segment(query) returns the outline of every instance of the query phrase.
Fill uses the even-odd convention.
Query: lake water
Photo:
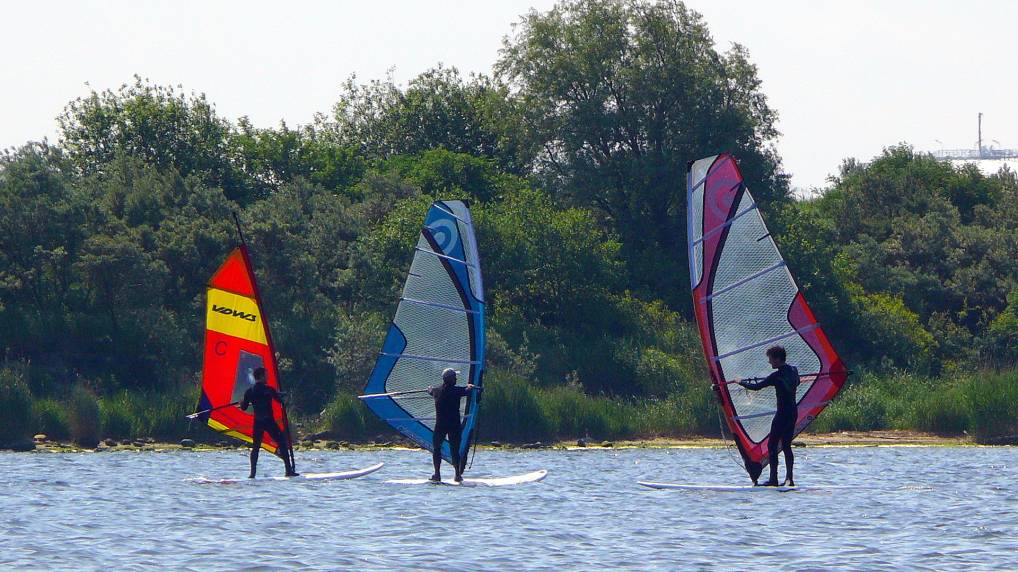
[[[542,468],[550,470],[545,482],[503,488],[473,488],[391,485],[383,480],[430,475],[430,456],[420,451],[347,452],[298,452],[298,468],[306,473],[345,470],[385,461],[383,470],[361,479],[325,482],[263,481],[229,485],[197,484],[195,477],[246,477],[247,452],[0,453],[0,568],[124,570],[162,567],[180,570],[363,569],[503,570],[694,569],[814,570],[819,569],[1018,569],[1018,448],[808,448],[796,449],[799,485],[858,485],[862,488],[807,492],[734,493],[649,490],[637,485],[636,480],[746,484],[745,475],[726,449],[656,449],[500,452],[479,451],[470,475],[508,476]],[[261,474],[282,474],[282,463],[271,455],[262,455]]]

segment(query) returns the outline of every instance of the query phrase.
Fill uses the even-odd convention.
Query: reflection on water
[[[798,484],[854,484],[861,488],[770,494],[655,491],[636,486],[636,480],[742,484],[746,477],[723,449],[479,452],[471,475],[505,476],[545,468],[551,472],[543,483],[501,488],[467,488],[388,485],[383,479],[430,475],[430,456],[421,452],[315,452],[298,455],[299,470],[310,472],[338,471],[385,461],[383,470],[358,480],[326,482],[274,481],[209,486],[193,483],[194,477],[233,477],[246,475],[247,452],[173,453],[0,454],[0,567],[112,569],[168,567],[199,570],[322,569],[692,569],[899,569],[1018,568],[1018,486],[1018,448],[832,448],[797,450]],[[282,474],[282,463],[266,455],[260,474]]]

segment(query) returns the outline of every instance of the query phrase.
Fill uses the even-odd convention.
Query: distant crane
[[[1002,149],[992,146],[988,147],[984,147],[982,133],[982,122],[983,113],[978,113],[978,137],[975,149],[942,149],[932,152],[933,157],[939,160],[993,160],[1018,158],[1018,149]],[[997,140],[992,140],[993,143],[999,144]]]

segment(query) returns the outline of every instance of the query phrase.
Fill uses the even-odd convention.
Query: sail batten
[[[417,304],[459,312],[473,314],[477,314],[477,311],[464,308],[459,308],[449,305],[434,303],[415,299],[402,297],[399,301],[405,301],[410,303]]]
[[[468,266],[475,266],[467,261],[443,254],[435,252],[431,250],[419,248],[414,249],[421,253],[433,255],[447,260]]]
[[[761,277],[775,270],[785,267],[786,264],[783,260],[769,267],[744,278],[732,284],[716,290],[712,293],[707,295],[705,301],[711,301],[723,294],[751,281]]]
[[[687,240],[694,311],[716,395],[720,401],[727,425],[741,453],[748,472],[755,479],[766,463],[770,424],[776,411],[775,395],[769,391],[752,395],[726,380],[764,378],[772,371],[761,351],[749,351],[778,343],[786,347],[787,363],[814,374],[804,375],[797,391],[798,415],[795,433],[801,432],[840,391],[848,372],[813,315],[764,222],[756,202],[746,187],[734,158],[727,153],[691,162],[687,178]]]
[[[364,403],[381,419],[420,446],[429,450],[433,448],[435,413],[433,401],[424,391],[427,387],[440,384],[442,371],[448,367],[460,371],[459,383],[482,387],[485,344],[484,326],[485,306],[479,259],[470,211],[463,201],[435,201],[426,215],[395,315],[374,368],[365,387]],[[472,443],[478,408],[479,389],[465,399],[461,406],[463,432],[459,452],[460,459],[464,459]],[[441,446],[441,454],[447,461],[453,458],[446,439]],[[417,394],[414,398],[405,397],[407,393]]]

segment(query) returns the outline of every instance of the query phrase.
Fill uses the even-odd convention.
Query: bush
[[[678,386],[684,382],[684,371],[678,359],[653,347],[649,347],[642,350],[636,369],[634,381],[641,394],[648,396],[661,397],[674,393]]]
[[[853,431],[862,431],[888,428],[884,397],[876,386],[864,383],[850,384],[844,388],[834,403],[830,404],[818,417],[812,424],[814,430],[818,432]]]
[[[971,405],[968,394],[971,380],[966,379],[939,390],[929,392],[917,405],[912,426],[916,429],[933,433],[957,435],[965,432],[970,428]]]
[[[126,392],[121,392],[112,397],[101,399],[99,403],[102,429],[102,435],[107,438],[126,439],[134,437],[137,433],[137,417],[133,409],[130,395]]]
[[[511,442],[546,441],[553,439],[556,434],[555,428],[546,415],[533,389],[524,380],[514,377],[489,376],[484,390],[480,407],[480,427],[485,433],[485,438]]]
[[[99,442],[101,431],[101,425],[99,405],[95,397],[87,389],[80,385],[75,385],[69,398],[67,414],[71,438],[76,444],[86,447],[95,447]]]
[[[588,436],[595,439],[613,439],[631,436],[634,432],[633,422],[636,417],[633,406],[627,403],[606,398],[589,396],[574,387],[559,387],[540,392],[540,405],[547,413],[547,417],[553,421],[557,437],[562,438],[572,438]]]
[[[366,432],[365,414],[372,415],[356,397],[348,394],[338,394],[322,413],[320,423],[320,430],[325,431],[333,439],[356,440],[363,438]]]
[[[33,405],[34,432],[46,434],[49,439],[58,440],[64,440],[70,438],[70,429],[67,417],[66,407],[55,399],[38,399]]]
[[[640,416],[643,421],[641,432],[649,436],[686,435],[717,435],[719,431],[719,405],[708,385],[700,387],[692,387],[683,392],[671,395],[667,399],[648,402],[644,406]]]
[[[971,407],[971,429],[977,441],[982,443],[1001,442],[1018,442],[1018,370],[1002,373],[993,373],[974,377],[968,385],[968,394]]]
[[[144,435],[158,440],[167,441],[180,439],[187,434],[188,424],[185,419],[186,415],[193,412],[196,401],[181,393],[170,394],[165,393],[157,394],[143,394],[139,397],[144,405],[141,418],[144,422],[140,432]]]
[[[0,445],[14,445],[23,442],[31,436],[32,414],[32,396],[23,375],[19,372],[5,367],[0,370],[0,426]]]

